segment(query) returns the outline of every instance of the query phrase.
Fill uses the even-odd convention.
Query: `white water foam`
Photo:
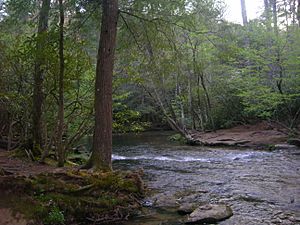
[[[118,155],[113,154],[112,157],[113,160],[150,160],[167,161],[184,162],[194,162],[198,161],[203,162],[210,162],[210,160],[208,159],[200,158],[186,157],[180,158],[176,158],[164,156],[136,156],[130,157]]]
[[[153,156],[149,155],[133,156],[125,156],[113,154],[112,157],[113,160],[145,160],[160,161],[164,161],[185,162],[216,162],[226,160],[246,160],[246,161],[250,160],[254,158],[260,158],[266,154],[266,153],[251,152],[248,152],[244,153],[230,153],[224,156],[209,158],[200,158],[189,156],[179,156],[175,157],[165,156]]]

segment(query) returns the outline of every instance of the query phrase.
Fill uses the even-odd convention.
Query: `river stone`
[[[163,194],[158,194],[155,196],[153,196],[154,202],[153,200],[153,205],[154,207],[163,208],[176,208],[178,207],[178,203],[176,197],[167,193],[161,193]]]
[[[276,144],[275,147],[276,150],[289,149],[294,149],[295,147],[295,145],[287,144]]]
[[[188,224],[210,223],[213,223],[224,220],[232,216],[233,214],[232,210],[229,206],[222,204],[205,204],[207,205],[200,206],[189,215],[185,223]]]
[[[181,205],[180,206],[177,211],[180,215],[184,215],[192,213],[197,207],[197,205],[193,203],[185,203]]]

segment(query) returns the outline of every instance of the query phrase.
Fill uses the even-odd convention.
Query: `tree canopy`
[[[224,19],[224,2],[211,0],[175,0],[171,1],[149,0],[119,0],[117,36],[112,90],[113,106],[113,132],[135,132],[154,127],[169,127],[187,136],[189,130],[207,131],[225,128],[260,120],[270,120],[279,123],[295,132],[299,124],[300,114],[300,25],[299,2],[284,0],[265,0],[265,10],[259,18],[248,21],[245,7],[241,11],[246,19],[242,25],[229,22]],[[62,148],[67,152],[78,144],[83,137],[93,133],[94,121],[94,90],[98,40],[101,19],[105,14],[101,9],[101,2],[92,0],[49,1],[7,0],[1,2],[0,15],[0,119],[0,138],[7,140],[9,149],[19,145],[30,151],[33,157],[42,157],[43,153]]]

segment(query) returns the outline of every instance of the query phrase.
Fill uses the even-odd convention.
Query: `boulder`
[[[233,215],[232,209],[228,206],[223,204],[207,204],[202,206],[201,206],[196,209],[190,214],[185,222],[187,224],[192,224],[211,223],[215,223],[219,221],[225,220]]]

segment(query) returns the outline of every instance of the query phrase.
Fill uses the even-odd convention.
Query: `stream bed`
[[[295,224],[300,224],[300,149],[295,148],[281,149],[273,151],[257,151],[249,149],[239,149],[213,148],[182,145],[168,141],[169,132],[152,132],[135,135],[123,135],[114,137],[113,158],[113,169],[130,170],[143,170],[145,183],[150,190],[149,196],[144,203],[144,213],[128,221],[126,225],[175,225],[183,224],[184,218],[176,213],[176,208],[179,204],[208,202],[213,203],[224,203],[230,206],[233,210],[234,215],[230,218],[219,223],[224,225]]]

